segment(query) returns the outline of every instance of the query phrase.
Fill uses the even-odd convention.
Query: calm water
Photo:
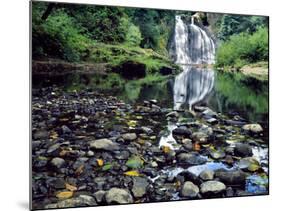
[[[128,103],[139,103],[151,99],[157,99],[161,105],[171,109],[174,106],[175,78],[168,78],[145,80],[146,79],[128,81],[120,80],[119,76],[113,75],[106,76],[83,74],[68,74],[64,75],[53,76],[47,75],[33,76],[33,88],[55,85],[60,86],[64,89],[69,91],[90,89],[102,91],[118,97]],[[227,73],[221,73],[213,70],[214,74],[209,74],[214,76],[214,85],[205,97],[200,99],[196,104],[206,105],[216,111],[230,116],[239,115],[252,122],[258,122],[267,128],[268,120],[268,81],[262,82],[238,73],[233,74]],[[194,68],[186,81],[189,90],[186,97],[186,103],[181,107],[188,107],[188,100],[193,99],[202,94],[207,85],[210,86],[209,80],[206,79],[207,70],[198,69]]]

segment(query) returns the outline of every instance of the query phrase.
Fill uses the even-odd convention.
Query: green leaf
[[[133,156],[133,157],[128,160],[127,159],[126,166],[133,169],[137,169],[143,167],[143,165],[144,161],[139,157],[137,156]]]

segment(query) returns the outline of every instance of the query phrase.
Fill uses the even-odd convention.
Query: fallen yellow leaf
[[[97,162],[98,166],[101,166],[99,167],[103,166],[104,162],[102,159],[97,159]]]
[[[167,154],[167,152],[168,154],[171,150],[169,146],[163,146],[162,148],[163,152]]]
[[[72,191],[72,192],[77,190],[77,187],[74,186],[67,183],[65,183],[65,186],[67,190]]]
[[[130,171],[124,172],[124,175],[129,176],[140,176],[139,172],[137,171],[131,170],[133,171]]]
[[[64,199],[71,198],[73,196],[73,192],[71,191],[64,191],[59,193],[55,196],[60,199]]]
[[[50,136],[48,136],[52,139],[57,139],[58,137],[58,133],[54,131],[51,131]]]

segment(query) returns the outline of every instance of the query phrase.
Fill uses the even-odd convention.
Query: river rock
[[[183,139],[181,142],[183,146],[186,150],[192,150],[193,148],[192,140],[190,139]]]
[[[208,181],[203,183],[202,183],[200,187],[200,190],[202,194],[211,193],[216,194],[221,192],[225,190],[226,188],[226,187],[222,182],[216,181]]]
[[[123,134],[121,137],[126,141],[132,141],[136,139],[137,139],[137,137],[136,133],[125,133],[127,134]]]
[[[61,158],[57,157],[55,159],[54,157],[51,161],[51,164],[52,166],[58,168],[56,169],[62,168],[65,164],[65,160]]]
[[[62,125],[61,130],[62,128],[62,133],[65,134],[70,134],[72,131],[69,129],[70,128],[65,125]]]
[[[112,188],[106,192],[105,197],[107,203],[110,204],[122,204],[133,203],[133,199],[130,193],[125,189],[116,188]]]
[[[34,139],[47,139],[49,135],[49,133],[45,130],[40,130],[36,131],[33,135]]]
[[[225,183],[225,184],[232,185],[239,185],[243,186],[245,183],[246,178],[246,174],[243,171],[239,170],[228,170],[220,169],[215,172],[215,176],[221,181]]]
[[[238,164],[239,168],[243,169],[247,169],[249,171],[254,171],[252,172],[256,171],[260,168],[260,164],[255,158],[251,157],[245,157],[247,158],[242,158],[239,162]]]
[[[180,193],[182,195],[180,196],[192,198],[196,197],[199,193],[199,189],[198,186],[197,186],[191,182],[190,181],[186,181],[183,185]]]
[[[192,134],[192,131],[188,129],[188,128],[184,126],[180,126],[180,127],[174,129],[172,132],[173,135],[176,135],[188,137]]]
[[[153,130],[152,129],[148,127],[142,126],[141,128],[143,132],[144,132],[149,135],[153,133]]]
[[[106,191],[100,190],[96,192],[92,195],[96,198],[94,199],[96,199],[97,203],[101,203],[104,199],[104,198]]]
[[[138,198],[142,197],[146,194],[147,188],[149,184],[147,181],[147,179],[140,177],[135,177],[137,178],[133,178],[133,185],[132,192],[134,196],[134,197]]]
[[[185,163],[191,165],[198,165],[203,164],[207,162],[207,159],[203,157],[202,157],[197,153],[181,153],[177,155],[177,158],[180,163]]]
[[[62,201],[56,202],[58,203],[50,204],[45,206],[45,209],[50,209],[63,208],[78,207],[89,206],[93,206],[97,205],[96,201],[95,200],[92,196],[84,195],[79,195],[79,196],[74,198],[68,199]]]
[[[193,141],[197,142],[201,144],[204,144],[208,142],[208,135],[202,132],[197,132],[193,133],[191,137]]]
[[[95,149],[101,150],[114,151],[119,149],[119,145],[118,144],[114,142],[109,139],[96,139],[98,140],[91,141],[89,142],[90,148]]]
[[[237,143],[235,146],[234,151],[235,154],[242,157],[248,156],[252,156],[253,155],[251,146],[248,144],[241,143]]]
[[[179,116],[178,112],[176,111],[173,111],[169,112],[167,115],[166,113],[166,117],[171,117],[178,118]]]
[[[207,180],[213,180],[215,172],[214,174],[214,171],[208,169],[203,171],[202,171],[199,176],[201,179],[206,181]]]
[[[243,130],[252,134],[258,134],[264,131],[263,130],[263,129],[260,124],[247,124],[242,127]]]
[[[218,159],[224,158],[226,154],[225,153],[224,151],[220,150],[210,150],[210,153],[209,151],[211,158],[212,156],[212,158],[217,160]]]

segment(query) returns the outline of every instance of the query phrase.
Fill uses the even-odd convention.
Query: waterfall
[[[174,42],[175,40],[176,58],[176,63],[181,64],[214,64],[215,60],[215,46],[213,40],[209,37],[205,31],[198,26],[194,24],[194,17],[192,16],[191,20],[191,24],[186,25],[178,14],[176,17],[175,33]]]
[[[214,84],[214,74],[213,70],[209,69],[200,69],[193,66],[189,66],[187,65],[214,64],[215,58],[215,46],[213,40],[209,37],[205,31],[198,26],[194,24],[194,16],[191,17],[191,24],[187,25],[185,24],[179,15],[176,16],[175,35],[174,37],[175,45],[176,63],[182,66],[183,72],[176,76],[173,90],[174,92],[173,96],[174,104],[174,109],[177,110],[184,104],[188,104],[190,110],[194,104],[201,102],[210,94],[213,88]]]

